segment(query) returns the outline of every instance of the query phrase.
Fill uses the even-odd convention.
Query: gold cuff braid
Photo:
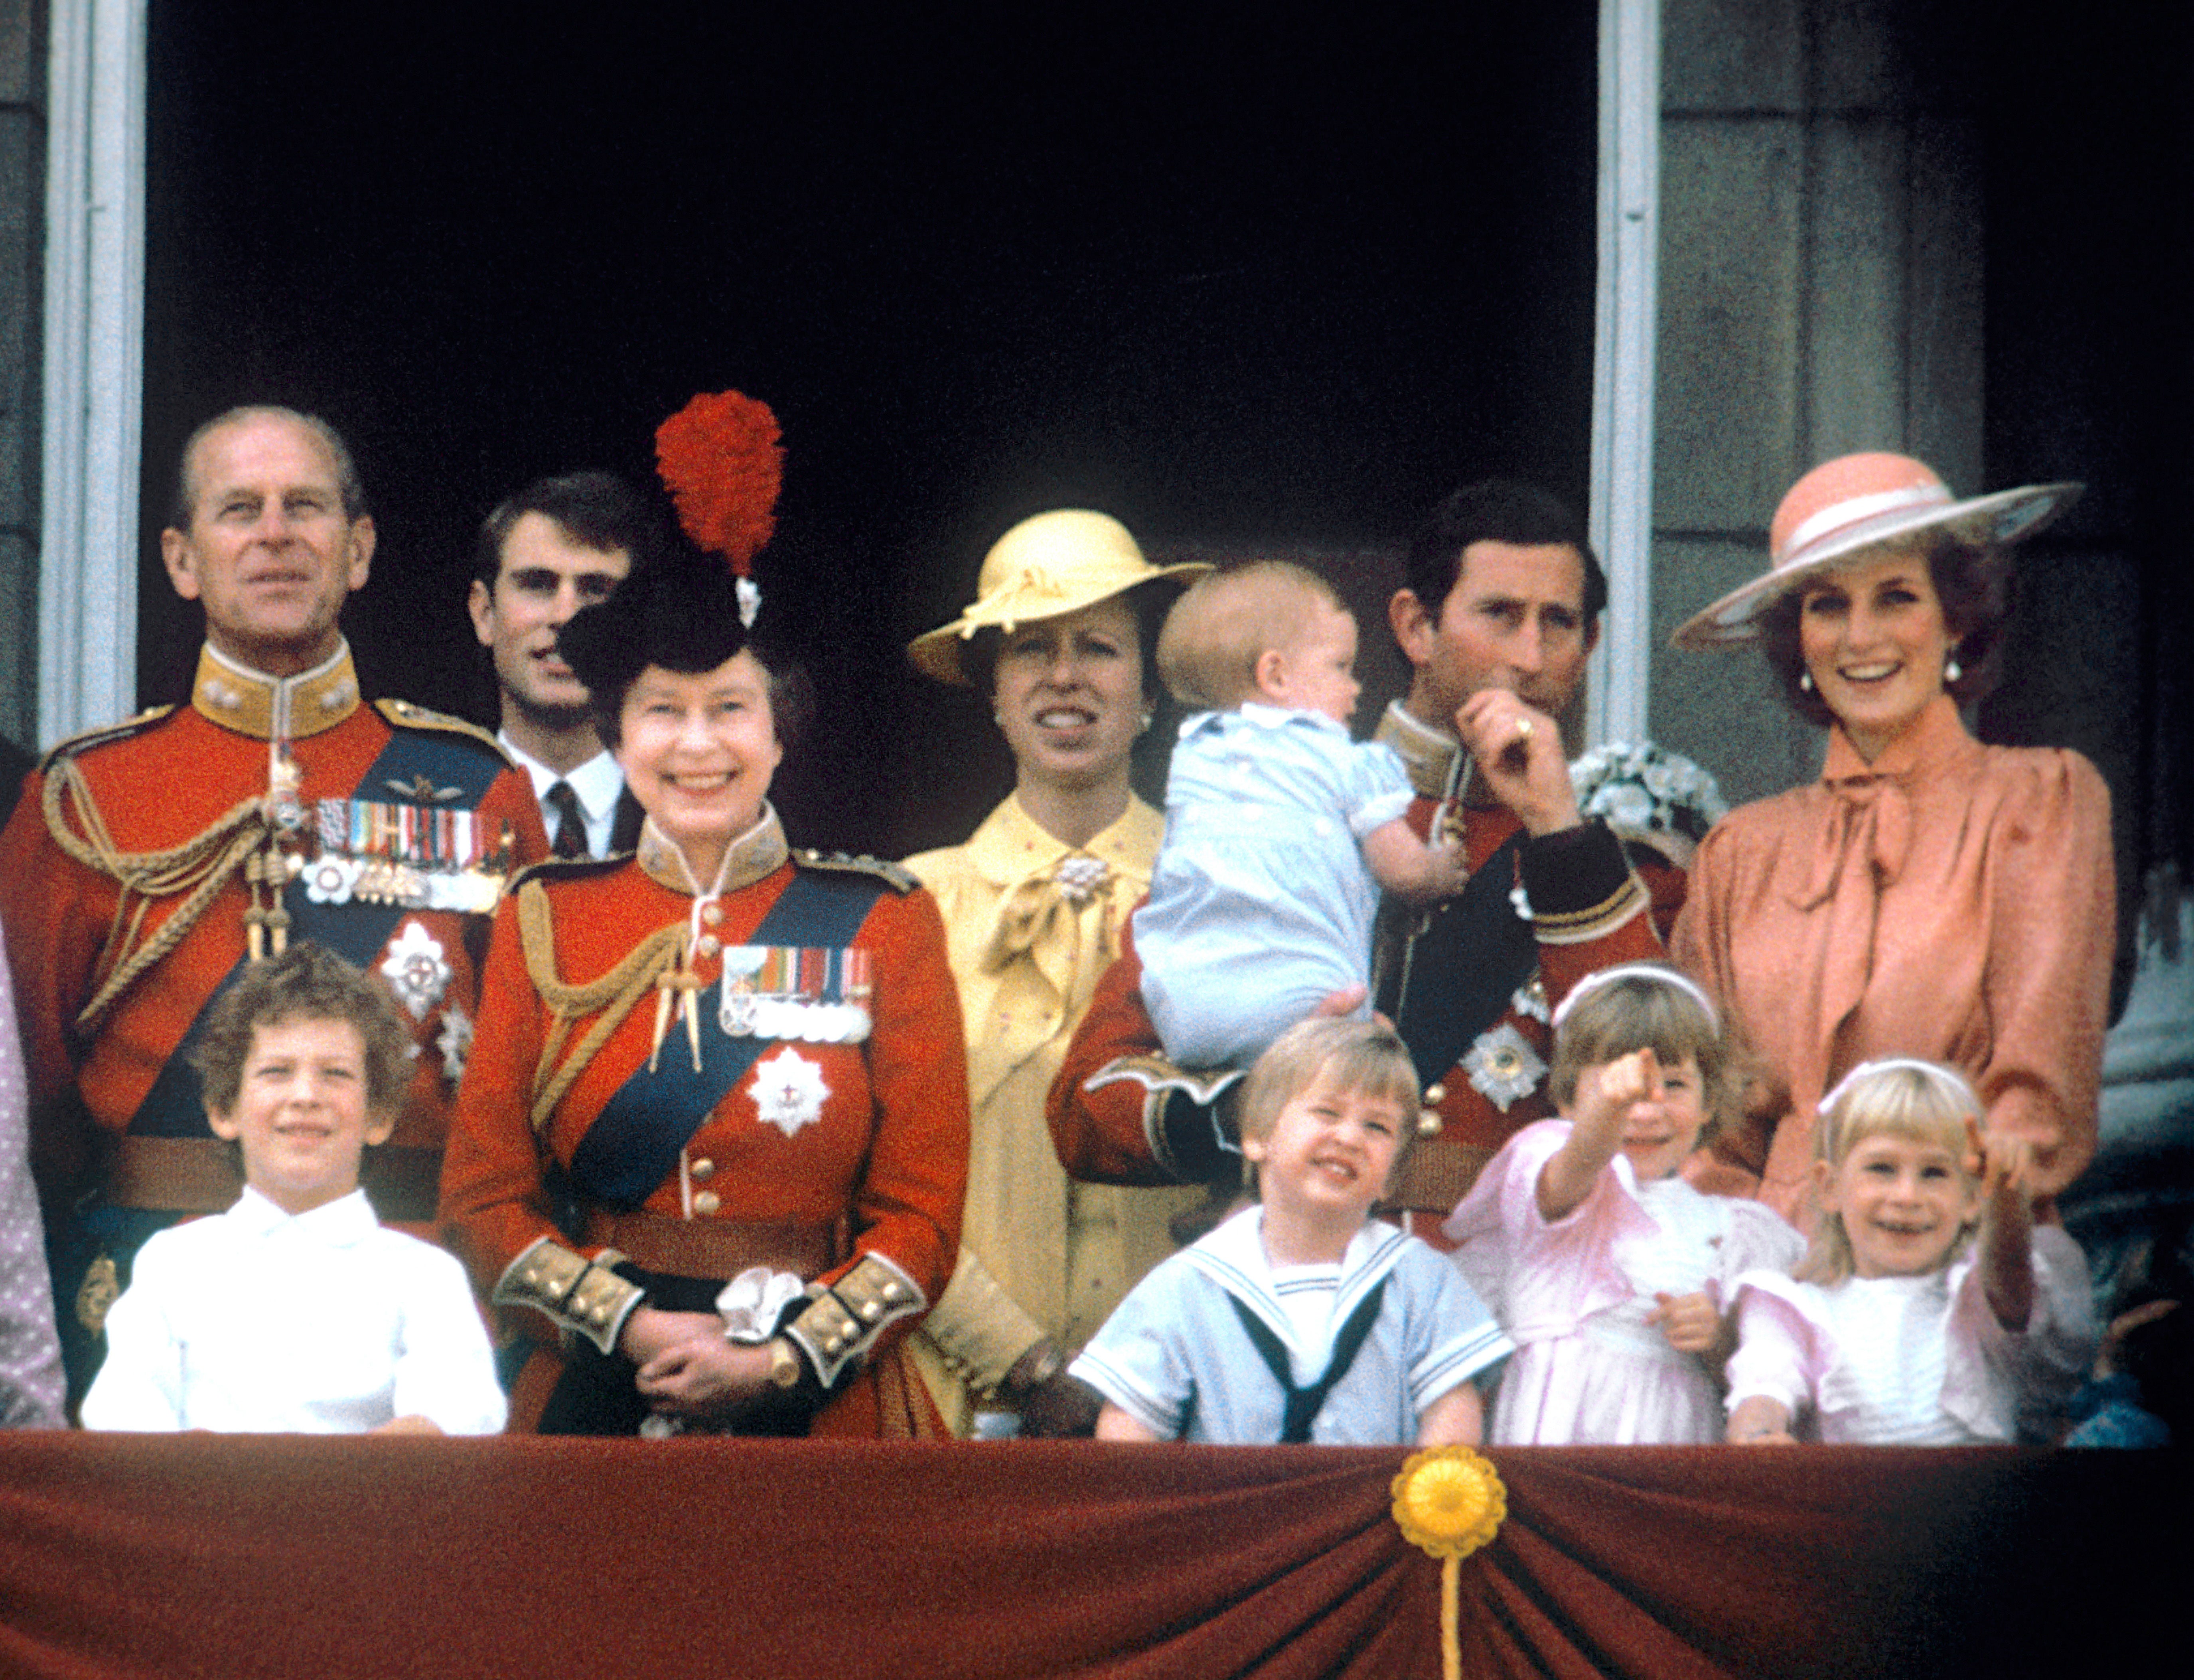
[[[645,1292],[610,1270],[621,1257],[614,1249],[605,1249],[592,1261],[546,1236],[537,1239],[511,1262],[490,1295],[492,1305],[522,1305],[541,1312],[561,1328],[584,1338],[606,1355],[614,1352],[624,1321],[644,1298]]]
[[[929,1304],[922,1290],[885,1256],[873,1252],[865,1255],[834,1285],[821,1291],[783,1332],[806,1356],[826,1391],[834,1388],[847,1368],[865,1354],[887,1324],[925,1310]]]

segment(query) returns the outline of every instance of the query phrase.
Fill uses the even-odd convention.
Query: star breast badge
[[[451,978],[451,969],[442,946],[417,920],[406,921],[379,968],[396,995],[416,1021],[422,1019],[446,990]]]
[[[761,1121],[776,1127],[789,1138],[820,1119],[823,1107],[830,1094],[819,1065],[786,1045],[755,1064],[750,1091]]]
[[[1527,1041],[1510,1024],[1503,1023],[1480,1035],[1462,1063],[1473,1086],[1504,1113],[1515,1101],[1531,1093],[1548,1068]]]

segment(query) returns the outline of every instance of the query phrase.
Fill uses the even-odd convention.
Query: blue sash
[[[454,808],[475,808],[507,765],[499,754],[470,737],[453,732],[397,729],[347,797],[399,802],[393,783],[409,788],[417,777],[426,776],[436,788],[458,788],[462,793],[446,804]],[[202,1036],[206,1013],[241,972],[246,953],[240,950],[235,966],[208,996],[190,1028],[172,1051],[126,1130],[133,1135],[193,1138],[211,1137],[204,1118],[202,1082],[187,1054]],[[284,886],[284,903],[291,918],[291,937],[314,941],[362,968],[370,968],[404,915],[411,913],[405,907],[353,901],[342,904],[313,903],[294,880]],[[139,983],[159,983],[157,974],[143,978]]]
[[[701,1033],[702,1067],[696,1072],[685,1046],[668,1044],[653,1072],[642,1063],[606,1104],[575,1150],[567,1175],[582,1196],[613,1207],[636,1209],[672,1173],[686,1145],[720,1102],[773,1041],[755,1036],[735,1037],[705,1023]],[[875,877],[801,869],[780,895],[748,942],[751,944],[834,948],[847,945],[886,887]]]

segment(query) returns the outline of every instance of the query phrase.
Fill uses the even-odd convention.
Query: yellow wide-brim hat
[[[1964,500],[1957,499],[1933,470],[1915,458],[1881,451],[1840,456],[1811,470],[1786,493],[1772,522],[1769,570],[1689,619],[1674,632],[1671,642],[1679,647],[1705,647],[1751,640],[1759,635],[1759,619],[1778,599],[1824,573],[1852,563],[1870,551],[1903,543],[1929,531],[1944,530],[1997,564],[2011,544],[2035,533],[2075,502],[2085,486],[2073,481],[2033,485]]]
[[[914,639],[907,649],[911,663],[925,674],[944,682],[964,685],[971,680],[964,663],[967,643],[982,628],[1009,632],[1018,625],[1074,612],[1151,582],[1188,578],[1211,570],[1206,562],[1184,562],[1164,566],[1151,565],[1127,528],[1108,515],[1085,509],[1059,509],[1033,516],[1009,529],[987,553],[979,576],[977,599],[956,620]]]

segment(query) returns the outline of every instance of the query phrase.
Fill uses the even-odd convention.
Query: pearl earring
[[[1945,684],[1954,684],[1960,680],[1963,674],[1962,668],[1954,651],[1947,658],[1944,674]]]
[[[1152,728],[1154,720],[1154,711],[1146,710],[1142,713],[1138,730],[1138,735],[1146,733]]]
[[[1799,685],[1802,692],[1812,693],[1814,690],[1814,683],[1809,670],[1800,673]]]

